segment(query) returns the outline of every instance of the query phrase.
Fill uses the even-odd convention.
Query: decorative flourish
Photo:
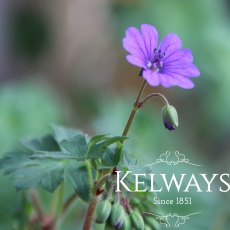
[[[189,164],[195,166],[200,167],[198,166],[203,166],[201,165],[190,162],[190,160],[186,158],[184,154],[182,154],[178,151],[174,151],[174,157],[176,160],[169,160],[169,155],[171,159],[172,159],[171,154],[171,152],[170,151],[166,151],[166,153],[160,155],[158,159],[154,160],[156,161],[150,164],[146,164],[145,166],[149,166],[154,165],[161,163],[166,163],[168,165],[177,165],[181,163]]]
[[[174,225],[175,228],[181,227],[179,226],[182,225],[186,223],[186,221],[190,219],[190,216],[197,215],[197,214],[201,214],[203,212],[190,213],[192,214],[184,215],[179,215],[176,213],[169,213],[165,215],[159,215],[147,212],[144,212],[144,214],[151,215],[155,216],[156,220],[158,220],[160,224],[165,225],[165,227],[171,227],[173,224],[171,223],[172,219],[176,218],[176,223],[174,219],[173,221]]]
[[[174,86],[178,86],[182,88],[189,89],[194,87],[194,83],[188,78],[198,77],[200,73],[197,67],[193,63],[193,56],[191,50],[187,48],[181,50],[182,42],[178,36],[174,33],[170,33],[164,37],[160,44],[158,46],[158,33],[155,27],[147,24],[142,24],[140,31],[134,27],[129,27],[126,31],[126,35],[123,41],[123,46],[130,54],[126,56],[128,62],[134,65],[142,68],[141,75],[148,83],[150,85],[155,87],[161,85],[166,88]]]

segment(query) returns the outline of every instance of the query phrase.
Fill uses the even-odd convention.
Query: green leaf
[[[90,187],[88,175],[87,170],[85,166],[78,167],[77,165],[73,164],[68,164],[67,171],[69,177],[73,185],[74,189],[80,198],[85,201],[89,201],[90,197]]]
[[[0,159],[0,169],[3,170],[5,175],[8,175],[20,169],[25,167],[26,166],[31,167],[35,166],[34,167],[38,166],[38,164],[36,161],[32,161],[28,159],[28,154],[24,152],[12,152],[5,154],[5,158]]]
[[[27,138],[20,141],[21,145],[27,149],[25,150],[28,150],[32,152],[35,151],[59,151],[60,149],[57,143],[52,135],[46,135],[40,138]]]
[[[47,191],[52,192],[56,189],[63,179],[64,175],[64,162],[60,161],[56,161],[48,159],[34,160],[29,159],[27,154],[23,152],[16,152],[7,154],[4,158],[0,160],[0,167],[4,172],[4,174],[10,175],[17,190],[32,188],[40,185],[42,187]]]
[[[104,142],[101,142],[105,144],[102,144],[106,147],[112,144],[121,142],[125,140],[126,138],[127,140],[127,137],[121,136],[113,136],[115,137],[111,137],[107,138]]]
[[[6,154],[0,161],[0,170],[3,170],[4,174],[9,175],[13,182],[17,190],[33,188],[39,186],[50,192],[53,192],[63,180],[66,172],[70,179],[75,190],[79,197],[86,201],[88,201],[90,197],[90,188],[88,174],[86,167],[80,164],[79,160],[92,159],[102,159],[104,166],[102,167],[110,167],[116,165],[116,152],[117,148],[110,149],[111,145],[116,144],[123,141],[127,137],[114,136],[116,137],[108,137],[105,135],[98,135],[91,138],[88,145],[85,136],[78,131],[61,127],[53,126],[54,132],[54,137],[49,135],[36,139],[27,139],[22,141],[22,145],[26,148],[27,152],[15,152]],[[95,177],[95,172],[93,169],[93,177]],[[65,152],[60,150],[65,149]]]
[[[90,147],[98,143],[99,142],[100,142],[106,139],[108,135],[102,135],[104,134],[100,135],[97,135],[92,137],[89,142],[88,146]]]
[[[44,170],[42,174],[43,176],[40,182],[41,186],[46,190],[50,192],[54,192],[55,190],[63,180],[64,178],[64,163],[60,161],[46,161],[45,164],[42,165]],[[49,166],[49,170],[48,168]]]
[[[128,138],[121,136],[114,136],[116,137],[111,137],[107,138],[101,142],[100,142],[97,144],[92,146],[88,152],[87,157],[87,158],[92,159],[102,158],[102,157],[106,150],[107,152],[107,147],[115,143],[118,143]]]
[[[87,153],[87,145],[85,136],[81,135],[78,135],[68,140],[64,140],[60,142],[60,144],[61,146],[80,160],[84,160]]]
[[[121,144],[120,141],[117,145],[116,150],[115,148],[114,159],[114,164],[117,165],[118,165],[122,158],[123,161],[124,156],[128,154],[126,152],[123,148],[123,144]]]
[[[108,148],[106,148],[103,155],[102,160],[102,165],[105,166],[115,166],[115,161],[114,148],[113,150]]]
[[[30,159],[37,159],[50,158],[58,160],[59,158],[59,160],[68,159],[77,159],[77,157],[72,154],[64,152],[54,152],[42,151],[38,151],[40,152],[35,152],[35,153],[30,155],[30,156],[27,157]]]
[[[59,143],[64,140],[68,140],[80,134],[82,135],[82,132],[79,130],[75,129],[67,128],[60,126],[55,125],[51,125],[51,126],[53,130],[55,140]]]
[[[52,192],[56,189],[63,179],[64,171],[64,166],[62,162],[45,161],[43,162],[42,162],[37,166],[30,167],[26,164],[24,168],[18,170],[14,173],[12,174],[13,182],[17,190],[27,189],[35,187],[39,185],[46,190],[50,192]]]

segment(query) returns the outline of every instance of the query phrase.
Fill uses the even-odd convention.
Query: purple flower
[[[154,86],[162,85],[164,87],[168,88],[174,86],[178,86],[187,89],[194,87],[194,83],[189,79],[193,77],[198,77],[200,73],[197,67],[193,63],[193,58],[191,50],[187,48],[181,50],[182,42],[178,36],[174,33],[167,34],[158,46],[158,33],[155,27],[147,24],[142,24],[140,31],[133,27],[129,27],[126,31],[126,35],[123,41],[123,46],[130,54],[126,56],[127,61],[132,64],[142,68],[142,75],[144,79],[146,79],[149,85]]]

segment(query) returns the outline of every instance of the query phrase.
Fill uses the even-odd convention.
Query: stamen
[[[150,61],[148,61],[147,66],[150,70],[152,67],[152,62]]]
[[[161,60],[159,63],[159,68],[162,68],[163,66],[163,62]]]
[[[165,55],[165,51],[163,54],[161,49],[158,50],[156,47],[154,50],[154,53],[153,60],[149,61],[147,64],[148,69],[150,69],[154,71],[158,71],[163,67],[163,63],[162,59],[163,59]]]

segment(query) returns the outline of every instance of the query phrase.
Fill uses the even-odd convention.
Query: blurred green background
[[[163,104],[156,99],[139,112],[130,131],[130,138],[127,142],[127,146],[135,157],[143,164],[151,162],[167,150],[173,151],[178,150],[190,159],[203,165],[202,172],[218,173],[229,172],[230,126],[229,118],[230,110],[230,5],[228,0],[173,0],[114,0],[109,0],[35,1],[0,0],[0,6],[0,157],[4,152],[12,150],[16,146],[19,139],[25,136],[38,136],[50,131],[49,124],[54,123],[76,127],[91,135],[101,133],[121,135],[141,81],[138,75],[139,70],[126,62],[122,42],[125,29],[130,26],[139,27],[141,23],[148,23],[157,27],[161,38],[170,31],[175,32],[182,38],[184,47],[188,47],[193,51],[195,63],[201,71],[201,77],[194,80],[196,87],[191,90],[185,90],[175,87],[168,89],[147,87],[146,93],[163,92],[179,112],[180,126],[174,133],[163,128],[160,111]],[[213,192],[212,194],[194,194],[193,206],[161,207],[166,212],[173,212],[184,215],[201,210],[202,215],[192,217],[181,229],[230,230],[230,198],[228,193]],[[0,229],[6,230],[19,229],[18,221],[23,217],[23,192],[16,192],[8,178],[0,176]],[[71,209],[59,229],[81,229],[86,205],[78,200]],[[40,191],[45,208],[50,198],[50,194]],[[172,197],[174,194],[162,194],[162,197]],[[193,167],[189,171],[196,173],[197,169]],[[68,188],[66,196],[73,190]]]

